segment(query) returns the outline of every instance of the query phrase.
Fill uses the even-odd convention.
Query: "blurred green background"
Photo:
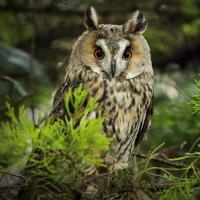
[[[182,148],[189,150],[200,135],[200,116],[194,113],[190,104],[191,98],[196,92],[194,85],[195,79],[199,79],[200,67],[200,41],[199,37],[200,29],[200,0],[194,0],[114,0],[43,0],[0,0],[0,120],[7,120],[5,115],[6,109],[5,102],[7,101],[16,107],[22,104],[26,104],[30,111],[30,115],[37,124],[38,113],[42,116],[47,115],[50,109],[55,88],[63,81],[65,69],[69,58],[72,45],[76,39],[85,29],[83,23],[83,14],[87,7],[91,5],[95,7],[100,17],[100,23],[105,23],[122,24],[131,16],[134,11],[139,9],[144,12],[148,22],[148,28],[144,34],[150,46],[152,54],[152,60],[155,72],[155,91],[154,114],[148,139],[140,146],[144,150],[153,149],[164,141],[166,148],[170,146],[178,151]]]

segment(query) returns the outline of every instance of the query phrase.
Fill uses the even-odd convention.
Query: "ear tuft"
[[[84,23],[88,31],[97,30],[98,28],[98,16],[96,10],[95,11],[94,7],[90,7],[86,10],[84,18]]]
[[[134,11],[136,12],[132,15],[134,16],[126,22],[123,27],[124,33],[128,33],[141,34],[145,31],[147,26],[147,22],[142,12],[138,11]]]

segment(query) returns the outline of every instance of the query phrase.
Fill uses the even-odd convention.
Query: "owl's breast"
[[[143,124],[146,113],[152,99],[153,93],[153,77],[151,76],[145,75],[132,79],[121,81],[114,79],[110,80],[104,79],[99,76],[93,76],[93,74],[89,74],[86,76],[82,77],[83,83],[85,87],[91,96],[97,98],[99,103],[99,107],[97,112],[103,116],[104,120],[104,131],[108,137],[114,137],[113,150],[117,155],[119,157],[125,156],[125,160],[128,158],[131,151],[134,147],[134,144],[139,130]]]
[[[99,111],[105,119],[105,129],[106,133],[110,136],[116,133],[120,137],[118,138],[123,138],[126,134],[129,128],[130,124],[138,122],[147,108],[150,103],[153,93],[153,80],[147,77],[146,81],[144,76],[142,79],[133,79],[126,80],[122,82],[115,79],[110,80],[104,80],[99,77],[93,81],[89,81],[86,83],[86,87],[89,92],[91,96],[96,97],[99,101]]]

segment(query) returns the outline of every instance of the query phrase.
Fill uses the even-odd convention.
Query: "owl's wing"
[[[151,120],[153,113],[153,97],[152,99],[149,106],[146,111],[146,115],[143,117],[145,117],[143,123],[141,123],[141,125],[137,134],[135,142],[135,146],[137,146],[141,141],[148,130],[149,126],[150,126]]]
[[[61,118],[64,118],[65,114],[66,116],[64,101],[65,96],[69,89],[70,88],[74,89],[75,88],[79,86],[81,82],[80,83],[80,79],[76,80],[75,80],[72,82],[71,83],[67,77],[64,82],[62,84],[57,90],[54,97],[52,111],[51,109],[50,116],[51,118],[52,116],[54,120]],[[73,113],[73,109],[71,105],[72,104],[69,104],[69,108]]]
[[[54,97],[52,111],[51,109],[50,116],[51,116],[55,119],[61,118],[64,113],[63,114],[64,104],[64,97],[66,93],[70,87],[70,84],[68,80],[65,80],[62,84],[57,90]]]

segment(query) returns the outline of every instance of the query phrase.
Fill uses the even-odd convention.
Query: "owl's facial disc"
[[[111,75],[112,79],[113,78],[120,74],[126,67],[129,60],[131,59],[132,55],[132,47],[130,46],[130,42],[126,39],[122,39],[118,41],[113,42],[109,40],[103,39],[98,39],[95,44],[97,48],[96,48],[94,54],[96,51],[96,49],[100,49],[102,52],[100,53],[104,55],[99,57],[95,56],[97,62],[100,66],[102,69],[102,70]]]

